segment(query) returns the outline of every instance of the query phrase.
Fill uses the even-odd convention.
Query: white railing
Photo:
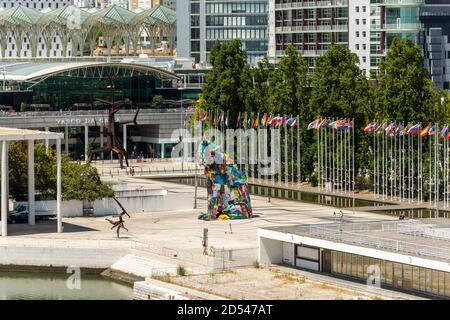
[[[329,7],[343,7],[348,6],[348,0],[326,0],[322,1],[313,1],[301,2],[287,3],[277,4],[275,5],[275,9],[279,9],[300,8],[308,8]]]
[[[395,221],[394,222],[368,223],[345,223],[322,226],[313,225],[297,227],[295,233],[304,236],[308,236],[332,241],[390,251],[416,256],[445,261],[450,261],[450,249],[442,247],[435,247],[422,244],[415,242],[410,242],[392,239],[386,237],[369,235],[368,233],[375,231],[383,231],[400,232],[399,226],[407,226],[408,221],[401,222]]]
[[[420,30],[421,28],[421,24],[419,23],[401,23],[395,24],[397,23],[393,24],[384,24],[383,26],[379,24],[372,25],[372,29],[375,30],[398,31],[405,30]]]
[[[339,24],[335,24],[333,25],[316,25],[296,26],[292,26],[276,27],[276,32],[306,32],[327,31],[334,31],[338,32],[342,31],[347,31],[348,29],[348,25],[346,24],[341,25]]]

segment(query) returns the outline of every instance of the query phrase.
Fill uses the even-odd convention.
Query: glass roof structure
[[[113,5],[104,9],[87,11],[72,5],[67,5],[58,9],[49,11],[39,11],[21,5],[0,11],[0,47],[3,58],[7,47],[7,40],[10,36],[16,40],[17,54],[19,58],[23,44],[22,39],[27,38],[30,42],[32,57],[36,57],[38,39],[42,37],[45,44],[48,58],[52,39],[57,36],[61,41],[63,52],[67,52],[67,48],[70,42],[74,57],[88,44],[92,53],[95,49],[99,37],[103,38],[109,56],[114,44],[124,45],[127,56],[132,48],[135,54],[140,41],[140,36],[143,31],[150,37],[153,48],[157,36],[162,34],[169,39],[169,48],[172,49],[176,31],[176,12],[164,6],[156,6],[147,10],[139,10],[131,11],[117,5]]]

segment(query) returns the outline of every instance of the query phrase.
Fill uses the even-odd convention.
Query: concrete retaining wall
[[[44,267],[58,267],[77,266],[81,268],[98,268],[105,269],[118,260],[123,256],[127,254],[128,250],[124,249],[106,249],[84,248],[59,248],[37,247],[0,246],[0,265],[7,265],[33,266]]]
[[[160,190],[136,190],[116,191],[116,197],[129,213],[135,213],[159,211],[172,211],[192,209],[194,201],[192,193],[168,193],[167,190],[162,189]],[[94,201],[93,207],[94,209],[94,215],[99,216],[118,214],[121,210],[117,203],[112,198],[105,198],[103,199]],[[63,217],[83,216],[83,205],[82,201],[74,200],[69,201],[62,201],[61,206],[61,210]],[[36,201],[36,215],[54,215],[56,212],[56,200],[48,200],[46,201]],[[15,209],[19,204],[28,207],[28,202],[15,202],[14,207]]]

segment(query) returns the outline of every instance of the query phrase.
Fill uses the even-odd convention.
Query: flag
[[[293,121],[297,119],[292,117],[291,118],[290,116],[288,120],[287,118],[286,124],[287,126],[291,126]]]
[[[265,125],[266,127],[271,124],[272,118],[272,117],[270,114],[267,118],[266,123],[265,121]]]
[[[252,125],[252,128],[258,128],[259,124],[259,112],[255,120]]]
[[[448,126],[446,125],[442,128],[441,133],[441,138],[444,139],[447,137],[448,131]]]
[[[420,126],[421,125],[417,124],[412,126],[407,130],[406,134],[409,135],[414,135],[419,133],[419,130]]]
[[[420,135],[422,138],[428,136],[429,134],[430,129],[431,125],[429,123],[420,133]]]
[[[264,127],[266,125],[266,121],[267,115],[268,114],[264,113],[261,119],[261,123]]]
[[[247,112],[244,112],[244,115],[242,123],[242,127],[246,128],[247,124],[247,118],[248,116]]]
[[[428,135],[430,135],[430,136],[435,134],[436,132],[436,125],[433,125],[429,130]]]
[[[236,123],[236,127],[239,128],[240,127],[241,117],[241,112],[239,112]]]
[[[320,119],[317,119],[313,121],[308,125],[307,130],[316,129],[318,128],[320,121]]]
[[[366,133],[366,134],[374,131],[376,126],[376,123],[369,123],[364,129],[364,133]]]
[[[209,117],[210,116],[206,113],[200,116],[199,121],[202,121],[200,122],[207,120]]]
[[[297,128],[298,128],[297,118],[294,118],[294,119],[290,125],[292,129]]]
[[[281,119],[281,125],[286,125],[287,123],[287,118],[285,114]]]
[[[327,129],[328,127],[328,120],[326,119],[322,119],[324,120],[320,121],[319,125],[319,129]]]

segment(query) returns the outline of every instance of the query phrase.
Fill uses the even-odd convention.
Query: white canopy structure
[[[58,233],[62,232],[61,199],[61,140],[64,134],[45,131],[41,131],[21,129],[0,127],[1,163],[1,181],[0,185],[1,189],[0,205],[1,211],[1,236],[7,236],[8,232],[7,223],[8,225],[9,195],[9,174],[8,153],[9,141],[28,141],[28,210],[29,214],[28,217],[30,226],[35,224],[35,187],[34,156],[34,141],[39,140],[56,139],[57,171],[57,187],[56,204],[57,230]]]

